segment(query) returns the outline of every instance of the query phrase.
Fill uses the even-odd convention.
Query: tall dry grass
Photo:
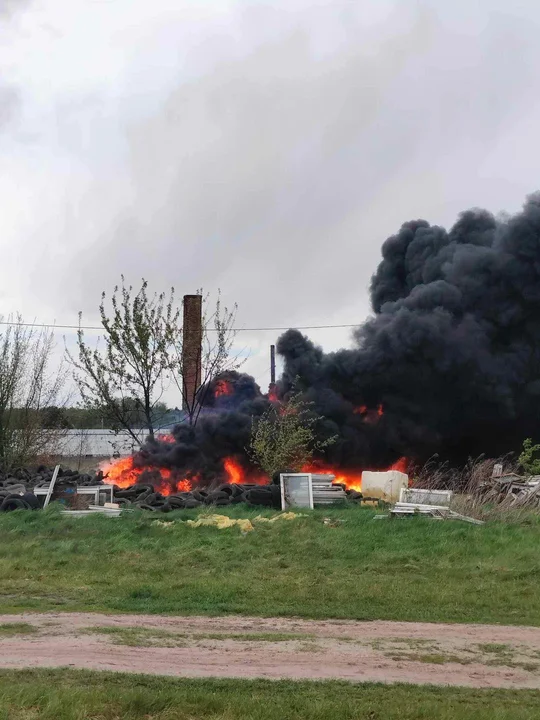
[[[437,457],[430,458],[424,465],[413,467],[409,474],[414,487],[426,489],[438,489],[451,490],[454,494],[452,509],[462,514],[484,520],[495,519],[514,523],[525,522],[533,515],[540,515],[540,500],[532,499],[526,502],[516,501],[513,496],[506,495],[493,477],[494,465],[501,464],[505,475],[512,473],[519,475],[517,462],[513,453],[496,458],[487,458],[483,456],[472,458],[461,468],[452,467],[448,462],[440,462]]]

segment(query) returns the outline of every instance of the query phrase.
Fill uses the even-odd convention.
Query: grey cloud
[[[0,16],[8,16],[21,9],[28,4],[31,0],[2,0],[2,2],[0,5]]]
[[[527,137],[517,138],[514,153],[523,156],[519,169],[493,180],[482,177],[482,168],[523,117],[534,116],[539,80],[540,49],[532,16],[537,22],[540,10],[531,4],[528,17],[510,17],[486,11],[471,32],[467,3],[455,3],[446,11],[434,0],[424,3],[417,15],[398,11],[389,17],[385,39],[372,41],[364,29],[359,4],[337,2],[320,12],[310,8],[290,14],[278,5],[271,10],[253,7],[238,16],[233,37],[210,29],[205,43],[189,50],[178,67],[178,84],[157,112],[149,110],[147,120],[134,119],[130,102],[104,98],[99,107],[62,113],[71,123],[58,134],[74,145],[78,122],[89,145],[77,160],[93,178],[91,186],[70,188],[71,177],[65,177],[69,209],[59,220],[58,249],[47,270],[52,278],[47,295],[68,319],[81,307],[87,313],[95,310],[101,289],[113,286],[122,271],[134,281],[144,274],[158,290],[173,283],[180,293],[221,286],[227,298],[239,301],[242,321],[251,326],[335,320],[344,306],[359,314],[341,321],[362,320],[367,309],[367,285],[377,265],[383,240],[413,216],[449,224],[465,205],[484,205],[495,211],[522,201],[526,170],[533,165]],[[122,163],[112,129],[123,123],[128,160]],[[27,278],[33,286],[42,266]]]
[[[14,119],[18,109],[20,100],[20,96],[18,90],[10,84],[3,84],[0,80],[0,129]]]
[[[90,270],[76,302],[83,303],[98,271],[104,287],[112,285],[121,268],[133,275],[145,274],[159,286],[172,282],[181,289],[219,285],[240,303],[247,322],[280,323],[324,315],[364,293],[377,260],[382,239],[405,219],[401,205],[410,205],[424,216],[433,200],[432,178],[449,171],[457,182],[454,157],[461,157],[464,183],[498,135],[528,103],[525,91],[540,57],[533,29],[522,21],[492,20],[482,37],[461,37],[459,45],[434,12],[424,9],[399,33],[391,35],[374,50],[357,41],[359,26],[350,21],[338,49],[321,57],[314,52],[312,27],[302,15],[296,27],[258,46],[243,58],[227,57],[203,77],[180,83],[159,112],[141,125],[128,126],[129,172],[133,201],[83,251],[83,265]],[[414,193],[415,203],[400,203],[399,195],[410,198]],[[500,48],[515,49],[509,57]]]
[[[9,83],[3,78],[3,73],[0,65],[0,130],[13,120],[19,107],[20,99],[20,94],[18,89],[13,84]],[[16,11],[22,10],[30,4],[31,0],[1,0],[0,5],[0,19],[6,21],[14,15]]]

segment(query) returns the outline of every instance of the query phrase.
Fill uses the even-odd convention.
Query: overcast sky
[[[526,194],[539,189],[540,65],[540,2],[531,0],[273,0],[0,0],[0,314],[20,311],[27,318],[73,324],[82,309],[85,321],[95,322],[100,293],[111,288],[123,272],[134,283],[144,276],[157,291],[174,285],[179,294],[221,288],[226,300],[239,303],[238,327],[360,323],[369,313],[368,284],[379,260],[381,243],[406,220],[421,217],[447,226],[464,208],[483,205],[494,212],[518,210]],[[246,366],[264,385],[268,380],[267,348],[277,333],[245,333],[238,343],[252,353]],[[309,332],[328,350],[350,342],[347,329]]]

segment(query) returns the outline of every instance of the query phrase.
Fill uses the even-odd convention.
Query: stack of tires
[[[178,492],[172,495],[165,496],[155,491],[153,486],[148,484],[138,484],[126,489],[115,488],[114,499],[120,506],[125,507],[131,506],[155,512],[168,512],[172,510],[196,508],[204,505],[208,505],[220,507],[240,503],[245,503],[255,506],[264,506],[279,509],[281,505],[280,487],[273,485],[261,486],[253,485],[231,484],[224,484],[213,490],[195,489],[188,492]]]
[[[38,498],[32,493],[27,491],[24,485],[11,484],[0,488],[0,512],[8,512],[20,509],[27,509],[32,510],[40,508],[40,503]]]

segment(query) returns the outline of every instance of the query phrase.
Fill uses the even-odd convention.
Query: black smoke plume
[[[163,441],[158,438],[147,441],[135,458],[135,466],[143,467],[148,465],[173,469],[177,478],[190,479],[196,486],[216,485],[225,480],[224,460],[229,457],[235,459],[248,472],[260,473],[249,461],[246,450],[249,445],[253,418],[259,417],[268,406],[269,401],[251,376],[233,371],[228,371],[221,374],[200,390],[199,395],[202,399],[202,409],[195,424],[181,423],[174,427],[172,434],[175,442]]]
[[[525,437],[540,435],[540,194],[529,197],[521,213],[501,221],[484,210],[465,211],[449,231],[421,220],[407,223],[383,244],[383,259],[371,281],[371,297],[374,316],[355,332],[355,348],[325,355],[300,333],[288,330],[277,346],[287,363],[281,386],[286,392],[296,377],[324,419],[320,432],[339,433],[339,442],[327,450],[331,460],[344,465],[380,464],[402,455],[420,461],[436,453],[457,464],[482,453],[493,456],[518,449]],[[352,408],[363,404],[373,408],[381,404],[385,413],[377,423],[360,429]]]
[[[371,281],[372,317],[355,331],[353,348],[326,354],[298,331],[289,330],[279,339],[277,348],[286,365],[277,389],[284,402],[294,387],[303,392],[321,418],[317,428],[322,438],[337,435],[338,441],[325,450],[325,461],[344,469],[387,466],[402,456],[421,462],[436,453],[456,464],[483,453],[494,456],[518,449],[525,437],[539,437],[540,420],[540,194],[529,197],[521,213],[507,219],[498,219],[484,210],[465,211],[449,231],[422,220],[408,222],[382,245],[383,258]],[[232,373],[222,379],[232,384],[233,393],[217,395],[212,391],[196,428],[180,425],[174,430],[175,444],[164,449],[163,443],[148,444],[142,453],[168,466],[190,469],[210,480],[219,479],[225,455],[241,457],[245,465],[252,418],[262,414],[269,401],[249,376]]]

